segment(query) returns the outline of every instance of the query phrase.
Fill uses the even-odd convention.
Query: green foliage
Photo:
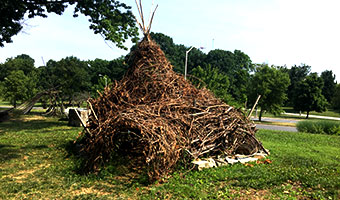
[[[174,43],[172,38],[164,34],[160,33],[150,33],[151,37],[160,47],[165,54],[167,58],[173,66],[175,71],[178,73],[184,74],[185,56],[186,52],[190,47],[189,48],[183,45],[179,45]],[[191,74],[193,69],[198,66],[203,66],[205,62],[205,59],[206,55],[200,50],[196,48],[193,48],[190,52],[188,56],[188,74]]]
[[[99,95],[97,91],[101,92],[105,90],[103,89],[108,86],[112,83],[112,80],[106,75],[102,76],[100,76],[99,80],[98,78],[98,83],[92,86],[92,96],[96,98],[96,97],[100,96]]]
[[[29,56],[25,54],[20,54],[22,55],[19,55],[14,58],[8,58],[4,64],[0,64],[0,82],[3,81],[5,77],[6,77],[13,71],[19,70],[23,71],[25,75],[28,75],[34,71],[35,71],[34,62],[35,62],[34,59]]]
[[[75,8],[75,16],[77,16],[77,12],[79,12],[90,18],[89,21],[91,23],[90,27],[94,32],[96,34],[100,34],[107,40],[111,41],[115,43],[117,47],[127,50],[123,43],[130,37],[132,37],[132,42],[136,43],[138,40],[138,29],[135,25],[135,20],[131,11],[131,7],[127,5],[116,0],[76,0],[77,4]]]
[[[307,115],[307,119],[310,111],[322,112],[326,110],[326,106],[328,105],[327,101],[323,95],[322,96],[323,80],[315,73],[311,73],[311,74],[307,76],[304,80],[300,81],[298,85],[296,87],[296,92],[293,97],[293,104],[294,110],[301,111],[307,111]]]
[[[35,116],[31,116],[34,121],[20,120],[10,121],[1,123],[0,144],[0,166],[1,170],[0,193],[0,199],[121,199],[247,199],[252,195],[261,199],[339,199],[340,181],[338,174],[340,170],[340,136],[314,134],[282,132],[265,130],[260,130],[256,135],[271,152],[269,158],[272,164],[261,164],[251,163],[253,167],[240,164],[230,165],[223,167],[207,169],[200,171],[193,170],[189,171],[180,170],[172,174],[164,181],[145,185],[145,180],[141,177],[136,178],[126,167],[124,162],[120,165],[110,166],[96,174],[83,175],[76,172],[80,164],[77,160],[77,155],[72,154],[79,148],[73,142],[77,137],[81,128],[68,127],[65,122],[61,122],[54,118],[39,119]]]
[[[257,65],[255,73],[251,80],[251,87],[249,92],[250,94],[250,102],[255,102],[258,95],[261,95],[261,98],[257,105],[262,108],[261,109],[259,118],[260,122],[264,110],[274,114],[279,114],[283,111],[282,108],[283,104],[287,98],[286,92],[288,87],[290,83],[288,74],[283,71],[279,68],[274,66],[270,67],[267,64]]]
[[[335,110],[336,109],[340,110],[340,84],[337,84],[336,86],[334,95],[332,99],[332,106]]]
[[[79,12],[89,18],[90,25],[90,29],[93,29],[95,34],[100,34],[107,40],[114,42],[118,46],[116,47],[127,49],[124,46],[124,42],[131,36],[133,42],[137,42],[138,30],[135,24],[134,18],[129,6],[116,0],[74,0],[52,1],[30,0],[31,1],[23,0],[2,0],[0,3],[0,11],[1,15],[0,26],[1,31],[0,36],[0,47],[3,47],[5,42],[8,43],[12,42],[11,38],[15,35],[20,32],[23,27],[22,21],[26,13],[30,19],[37,16],[43,17],[47,17],[47,13],[54,13],[61,15],[68,5],[76,4],[74,13],[74,17],[77,17]]]
[[[36,87],[38,80],[37,70],[34,66],[34,59],[24,53],[13,58],[8,58],[4,64],[0,64],[0,81],[2,89],[0,96],[3,96],[3,98],[10,101],[12,105],[16,106],[17,102],[20,101],[26,100],[32,97],[37,91]]]
[[[199,66],[206,66],[210,65],[218,69],[219,73],[223,73],[224,75],[228,76],[229,82],[229,88],[227,94],[237,101],[236,104],[243,104],[247,99],[246,91],[249,85],[250,73],[253,69],[253,65],[248,55],[236,49],[234,52],[219,50],[219,49],[210,51],[208,54],[205,54],[200,50],[196,48],[193,48],[188,55],[188,75],[194,73],[191,71]],[[161,33],[151,33],[151,37],[158,43],[173,66],[175,71],[179,73],[184,73],[185,57],[186,52],[189,48],[182,45],[174,44],[173,39]]]
[[[93,86],[94,85],[97,84],[100,77],[100,75],[106,75],[112,80],[120,80],[126,72],[128,68],[128,66],[125,62],[125,57],[121,57],[110,61],[100,59],[96,59],[92,61],[87,61],[87,63],[89,67],[89,74],[91,78],[91,82]]]
[[[183,45],[178,45],[174,43],[172,38],[164,34],[160,33],[155,33],[151,32],[150,36],[160,47],[165,54],[167,58],[173,66],[175,71],[178,73],[184,74],[184,69],[185,55],[186,47]]]
[[[292,68],[288,70],[290,80],[290,84],[288,88],[288,103],[291,105],[293,105],[293,99],[297,92],[297,88],[300,82],[305,79],[310,72],[311,70],[311,66],[310,66],[303,64],[299,66],[297,66],[295,65],[291,67]]]
[[[67,57],[57,62],[52,60],[48,61],[46,67],[39,67],[39,76],[41,77],[39,83],[41,89],[46,90],[53,88],[56,89],[61,90],[61,95],[65,98],[71,100],[74,93],[86,91],[90,91],[90,87],[91,85],[90,81],[90,77],[88,73],[89,70],[87,64],[75,57]]]
[[[6,77],[2,83],[2,95],[5,100],[9,100],[15,108],[16,106],[18,101],[21,101],[26,100],[31,97],[32,97],[33,93],[34,93],[35,81],[34,81],[24,74],[24,72],[20,70],[15,70],[17,71],[13,71]]]
[[[236,50],[233,52],[217,49],[218,50],[213,50],[208,53],[205,60],[205,64],[210,64],[218,69],[229,77],[230,85],[229,94],[240,103],[244,103],[247,99],[246,93],[249,86],[250,74],[254,67],[248,55],[238,50]]]
[[[306,120],[302,121],[299,121],[297,124],[297,128],[299,132],[313,133],[318,134],[338,135],[340,135],[340,122],[336,121],[324,120]]]
[[[222,73],[220,73],[218,68],[211,67],[211,65],[207,65],[204,69],[200,66],[197,67],[192,70],[192,75],[193,73],[194,78],[192,78],[192,82],[197,86],[199,87],[203,86],[207,88],[211,91],[218,97],[225,101],[225,102],[229,104],[232,100],[231,96],[228,94],[229,84],[228,76]]]
[[[326,70],[322,72],[320,77],[322,78],[323,82],[322,94],[326,99],[328,103],[331,103],[333,97],[335,92],[336,84],[335,74],[333,74],[332,70]]]

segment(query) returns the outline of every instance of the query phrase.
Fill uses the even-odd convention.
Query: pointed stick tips
[[[138,12],[141,19],[142,24],[140,22],[136,16],[134,16],[137,24],[138,24],[141,30],[148,40],[150,39],[149,36],[151,28],[152,23],[153,21],[154,15],[158,7],[158,5],[157,5],[152,13],[151,18],[150,18],[148,26],[145,26],[144,14],[143,11],[142,4],[141,0],[139,0],[139,5],[137,1],[138,0],[135,0],[135,2],[137,6]]]

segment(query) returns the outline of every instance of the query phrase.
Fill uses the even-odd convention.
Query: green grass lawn
[[[11,102],[5,101],[4,101],[0,99],[0,107],[11,107],[13,106],[9,103]]]
[[[327,111],[321,113],[313,111],[309,113],[311,114],[309,115],[327,116],[332,117],[340,117],[340,111],[338,110],[336,110],[329,108],[328,107]],[[300,112],[296,111],[291,107],[283,107],[283,110],[285,110],[285,112],[290,113],[298,113]],[[302,112],[302,114],[306,114],[306,112]]]
[[[340,136],[335,136],[300,133],[281,132],[265,130],[260,130],[257,136],[271,153],[269,157],[271,164],[257,164],[247,165],[237,164],[224,167],[208,169],[201,171],[189,171],[182,169],[172,174],[168,179],[150,184],[146,183],[145,177],[133,173],[123,165],[115,164],[108,166],[97,174],[83,175],[76,172],[81,168],[78,159],[70,152],[73,142],[82,128],[67,127],[65,122],[61,122],[54,118],[46,118],[36,115],[32,115],[15,120],[0,123],[0,199],[201,199],[266,199],[340,199]]]
[[[287,115],[283,113],[279,115],[275,115],[270,113],[265,112],[262,117],[276,118],[289,119],[301,120],[305,120],[307,118],[304,116],[295,116]],[[310,112],[310,115],[326,116],[331,117],[339,117],[340,119],[340,112],[335,110],[330,109],[326,111],[321,113],[315,112]],[[284,107],[283,110],[288,113],[299,113],[295,111],[292,108],[288,107]],[[252,114],[253,117],[255,117],[255,110]],[[310,116],[309,119],[313,119],[314,118]],[[302,114],[306,114],[304,111]],[[259,110],[258,113],[259,115]],[[257,116],[258,118],[258,115]]]

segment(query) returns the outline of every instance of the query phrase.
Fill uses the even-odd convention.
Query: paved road
[[[296,123],[301,120],[290,119],[274,118],[262,117],[262,119],[261,120],[265,122],[273,122],[288,123],[292,123],[296,124]],[[258,118],[251,117],[253,118],[250,118],[254,121],[258,121]]]
[[[296,128],[296,127],[280,126],[274,125],[270,125],[256,124],[256,127],[259,129],[277,130],[282,131],[297,132],[298,132]]]
[[[258,124],[256,125],[258,129],[265,129],[272,130],[285,131],[294,132],[298,132],[296,128],[296,127],[283,126],[275,125],[270,125]],[[264,122],[273,122],[286,123],[290,123],[295,124],[300,120],[290,119],[274,118],[262,117],[261,121],[262,120]],[[252,118],[255,122],[258,121],[258,118]]]
[[[340,120],[340,118],[336,117],[321,116],[317,115],[309,115],[309,118],[313,118],[324,119],[336,120]],[[295,113],[284,113],[284,114],[292,116],[299,116],[306,117],[306,114],[300,114],[302,115]]]

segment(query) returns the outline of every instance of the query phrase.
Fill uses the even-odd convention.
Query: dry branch
[[[85,135],[83,149],[87,156],[85,167],[88,171],[97,170],[109,159],[112,153],[122,153],[139,157],[139,165],[146,167],[150,178],[154,180],[164,176],[173,170],[178,162],[212,155],[225,154],[231,155],[236,153],[251,154],[263,148],[261,144],[255,137],[255,124],[251,121],[240,111],[222,102],[206,89],[197,89],[182,76],[174,72],[171,65],[157,44],[145,37],[138,45],[137,49],[132,54],[130,60],[132,65],[121,81],[115,82],[104,90],[98,99],[88,99],[92,113],[89,117],[87,128],[89,132]]]

